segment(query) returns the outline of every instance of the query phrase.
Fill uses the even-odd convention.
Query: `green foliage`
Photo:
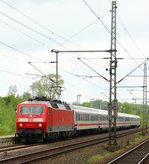
[[[15,97],[15,95],[11,95],[4,97],[0,97],[0,135],[4,135],[13,134],[15,133],[15,121],[16,117],[15,116],[16,114],[14,109],[16,109],[16,108],[19,103],[24,101],[31,97],[31,94],[27,92],[26,92],[21,96],[19,96]],[[141,124],[144,124],[149,123],[149,115],[148,110],[149,112],[149,108],[148,106],[144,106],[140,104],[131,104],[126,102],[124,103],[119,103],[119,112],[121,112],[131,114],[135,114],[140,116],[141,118]],[[96,101],[89,102],[85,102],[79,105],[87,107],[90,107],[99,109],[103,109],[107,110],[107,106],[108,102],[100,100],[94,100]],[[144,122],[143,120],[144,118]]]
[[[31,98],[31,94],[28,92],[24,92],[22,96],[21,97],[22,99],[27,100],[30,98]]]
[[[133,114],[132,113],[132,105],[129,103],[126,102],[124,103],[123,104],[121,107],[120,111],[123,113]]]
[[[33,94],[34,92],[36,96],[45,96],[49,97],[53,99],[57,97],[55,96],[58,96],[61,91],[61,88],[59,87],[62,87],[64,83],[63,79],[62,81],[60,74],[58,77],[58,86],[59,86],[58,88],[56,83],[55,83],[56,81],[56,75],[54,74],[51,74],[47,75],[48,76],[42,78],[38,81],[35,82],[30,86],[33,92]],[[54,81],[55,81],[55,82],[51,82]]]
[[[98,155],[94,155],[90,157],[87,161],[88,164],[92,164],[97,162],[103,159],[103,155],[97,154]]]
[[[16,113],[14,109],[15,109],[18,104],[19,103],[23,101],[23,99],[19,98],[17,98],[13,95],[5,97],[0,97],[0,135],[4,135],[13,134],[15,133],[15,122],[16,116],[15,118]]]
[[[80,105],[86,107],[91,107],[91,106],[90,102],[85,102]]]
[[[134,114],[140,116],[141,120],[141,126],[144,122],[144,124],[149,124],[149,106],[145,106],[141,104],[133,104],[126,102],[122,103],[118,103],[118,111],[124,113],[130,114]],[[94,108],[108,110],[108,103],[107,101],[97,100],[92,101],[94,100],[90,101],[92,102],[85,102],[81,104],[78,105],[88,107]]]
[[[15,131],[15,113],[14,109],[13,109],[9,107],[7,109],[5,108],[1,108],[0,111],[0,135],[13,134]]]

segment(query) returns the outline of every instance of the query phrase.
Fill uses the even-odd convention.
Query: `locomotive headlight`
[[[43,126],[41,125],[43,124],[39,124],[39,127]]]
[[[22,124],[20,124],[20,127],[22,127]]]

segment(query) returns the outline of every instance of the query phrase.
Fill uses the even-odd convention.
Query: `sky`
[[[34,75],[41,75],[41,73],[34,68],[35,67],[45,74],[56,73],[56,67],[55,63],[44,63],[56,60],[56,54],[51,52],[52,49],[57,50],[110,50],[111,8],[111,0],[37,0],[0,0],[0,73],[1,79],[0,96],[6,96],[8,92],[9,87],[16,85],[18,90],[17,94],[21,95],[28,90],[31,94],[30,85],[34,82],[40,79]],[[149,12],[148,8],[149,4],[149,0],[117,0],[117,16],[116,20],[117,44],[117,57],[123,59],[118,59],[117,76],[117,81],[124,79],[119,83],[118,83],[117,94],[118,101],[123,102],[127,101],[133,103],[137,101],[137,103],[142,103],[143,91],[142,85],[143,87],[144,62],[148,56],[149,48],[148,44],[149,40],[149,19]],[[58,71],[65,83],[61,98],[64,101],[71,103],[77,101],[77,95],[81,95],[80,99],[81,103],[93,99],[108,100],[109,94],[109,82],[99,76],[100,74],[107,79],[109,79],[109,59],[103,59],[110,57],[110,53],[59,53],[59,59],[58,63],[59,67]],[[136,68],[138,68],[128,76],[127,75]],[[33,67],[28,63],[31,62],[34,67]],[[77,59],[81,57],[81,61]],[[148,68],[148,60],[146,63]],[[141,67],[137,67],[142,63]],[[138,75],[141,77],[133,77]],[[134,87],[127,87],[129,86],[136,86]]]

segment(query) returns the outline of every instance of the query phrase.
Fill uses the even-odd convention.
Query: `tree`
[[[131,114],[132,114],[132,104],[126,102],[122,104],[120,111],[124,113]]]
[[[47,76],[42,78],[38,81],[35,82],[30,86],[33,93],[37,96],[47,96],[51,98],[52,99],[53,99],[60,95],[61,91],[61,87],[62,88],[64,84],[64,79],[63,81],[60,75],[58,75],[58,84],[56,84],[56,75],[54,74],[48,74]]]
[[[10,86],[7,94],[9,96],[14,95],[15,96],[17,92],[17,86],[15,84],[14,86]]]
[[[28,92],[24,92],[22,96],[23,99],[26,100],[30,98],[31,98],[31,94]]]

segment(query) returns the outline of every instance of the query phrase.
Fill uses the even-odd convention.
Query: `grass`
[[[125,145],[118,150],[114,152],[110,152],[105,149],[103,152],[104,153],[94,155],[90,157],[87,161],[88,164],[99,164],[106,163],[107,160],[112,159],[120,154],[121,154],[128,150],[129,149],[130,149],[135,145],[142,142],[143,141],[148,138],[149,138],[149,135],[144,136],[140,133],[136,135],[133,135],[130,140],[130,136],[125,142]]]
[[[111,152],[106,152],[102,154],[93,155],[90,159],[88,159],[87,163],[89,164],[93,164],[97,162],[102,161],[106,158],[110,157],[112,154]]]
[[[0,108],[0,135],[7,135],[14,134],[15,130],[15,111],[11,108]]]

